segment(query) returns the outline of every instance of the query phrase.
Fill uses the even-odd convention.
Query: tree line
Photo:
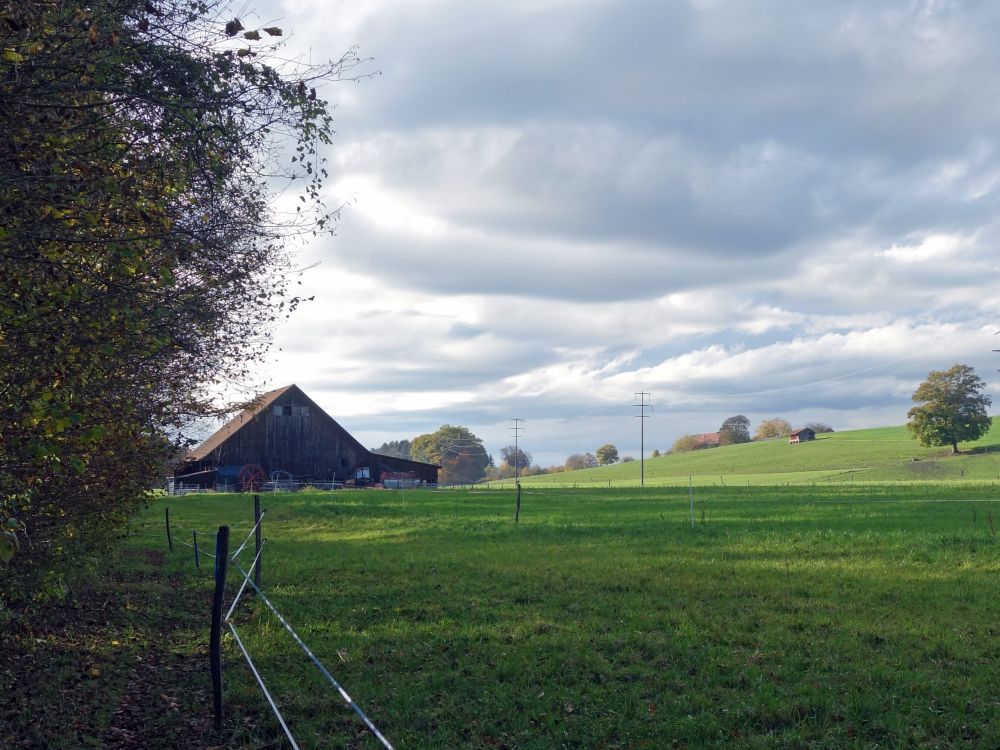
[[[486,449],[481,439],[465,427],[445,424],[434,432],[420,435],[411,440],[405,439],[387,441],[371,450],[375,453],[440,465],[439,480],[442,484],[466,484],[486,480],[495,480],[576,470],[621,462],[625,463],[636,460],[630,456],[620,456],[617,447],[609,443],[600,446],[592,453],[575,453],[569,456],[563,465],[544,467],[534,464],[532,454],[515,445],[504,446],[499,452],[499,463]]]
[[[786,437],[794,430],[792,424],[784,418],[776,417],[762,420],[752,436],[750,430],[751,422],[745,415],[735,415],[725,419],[717,432],[694,435],[685,434],[675,440],[669,453],[680,453],[709,448]],[[822,422],[811,422],[805,425],[817,433],[829,433],[834,431],[832,427]]]

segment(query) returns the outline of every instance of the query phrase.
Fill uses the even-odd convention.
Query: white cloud
[[[993,38],[1000,6],[931,2],[815,5],[785,0],[750,4],[532,1],[484,5],[445,0],[345,5],[306,0],[271,1],[259,15],[283,18],[292,55],[335,57],[356,41],[384,75],[373,81],[328,87],[339,132],[330,156],[330,202],[350,201],[335,240],[317,240],[299,253],[302,263],[323,262],[304,277],[303,294],[317,296],[279,331],[272,382],[297,381],[367,442],[409,436],[447,422],[469,424],[497,447],[506,444],[508,417],[522,417],[541,442],[532,451],[547,463],[611,440],[636,453],[631,393],[649,389],[661,406],[653,429],[662,450],[682,431],[711,431],[730,413],[824,420],[840,428],[903,421],[911,391],[927,371],[966,361],[984,374],[996,368],[996,310],[1000,308],[1000,100],[989,94],[1000,85],[1000,51]]]

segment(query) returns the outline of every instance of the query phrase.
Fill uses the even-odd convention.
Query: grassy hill
[[[762,441],[647,459],[645,463],[645,481],[647,485],[687,485],[690,476],[697,485],[735,485],[802,484],[844,482],[972,481],[1000,481],[1000,426],[977,442],[961,444],[963,454],[951,457],[949,448],[927,448],[920,446],[903,426],[820,434],[815,441],[791,446],[786,439]],[[639,484],[640,464],[636,462],[522,479],[525,484],[551,486],[623,486]]]

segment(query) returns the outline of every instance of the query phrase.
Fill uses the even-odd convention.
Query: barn
[[[789,435],[789,444],[797,444],[801,442],[815,440],[816,434],[812,428],[809,427],[806,427],[793,431]]]
[[[371,452],[328,415],[297,386],[293,384],[262,394],[250,406],[189,453],[174,471],[172,486],[208,488],[246,489],[249,483],[274,482],[287,485],[341,483],[368,484],[385,474],[409,476],[416,484],[436,484],[439,466]]]

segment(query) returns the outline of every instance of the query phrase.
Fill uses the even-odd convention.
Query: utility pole
[[[514,441],[515,453],[514,457],[515,479],[517,484],[519,481],[519,452],[518,445],[519,437],[523,434],[524,428],[521,424],[522,424],[524,420],[519,418],[514,418],[510,420],[512,424],[510,428],[514,436]]]
[[[638,392],[633,395],[640,402],[632,405],[639,409],[639,414],[635,415],[640,421],[640,486],[644,486],[644,422],[649,417],[646,413],[647,408],[652,408],[652,404],[647,403],[646,399],[651,395],[647,392]]]
[[[519,517],[521,501],[521,489],[519,479],[519,449],[518,444],[519,438],[524,430],[522,424],[524,420],[519,418],[511,419],[512,425],[509,430],[513,431],[515,452],[514,457],[516,497],[515,518],[515,524],[519,522]]]

